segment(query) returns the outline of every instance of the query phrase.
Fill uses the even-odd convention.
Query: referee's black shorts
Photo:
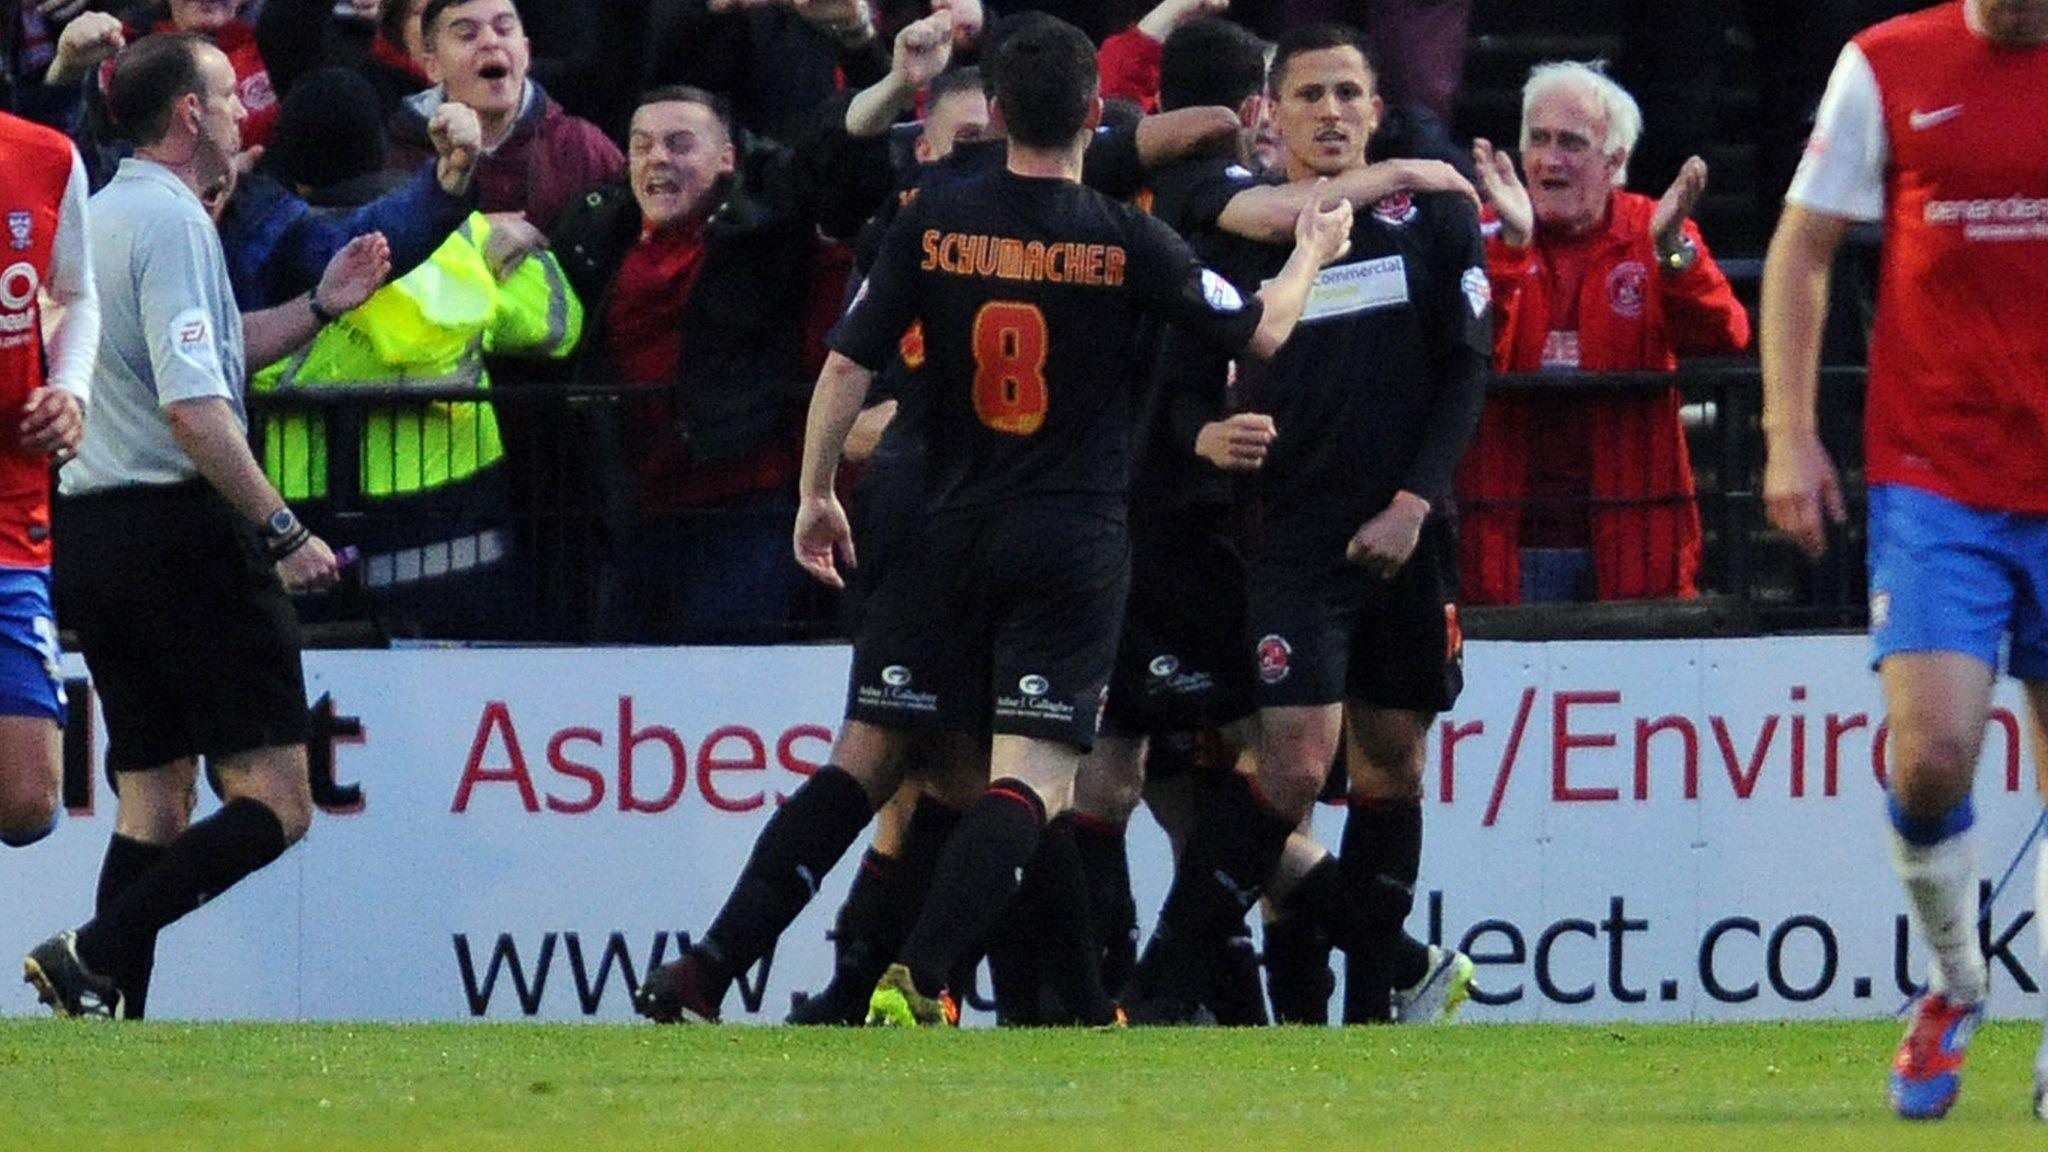
[[[309,729],[296,616],[256,530],[244,523],[206,481],[163,486],[132,486],[64,499],[57,506],[55,583],[61,621],[76,631],[108,731],[107,766],[110,772],[145,770],[187,757],[222,757],[264,748],[305,743]]]
[[[1251,644],[1258,707],[1315,706],[1350,700],[1381,707],[1437,714],[1451,709],[1463,687],[1462,635],[1457,616],[1457,548],[1455,528],[1441,517],[1426,521],[1413,556],[1391,579],[1383,579],[1343,560],[1267,547],[1252,556],[1246,634]]]
[[[854,649],[847,716],[884,727],[1016,735],[1063,742],[1086,751],[1094,742],[1113,661],[1129,580],[1130,549],[1127,529],[1119,512],[1048,501],[934,517],[914,550],[894,557],[869,600]]]

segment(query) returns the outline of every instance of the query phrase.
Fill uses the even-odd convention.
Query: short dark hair
[[[1277,93],[1288,64],[1294,56],[1313,51],[1349,47],[1358,51],[1376,83],[1380,73],[1375,53],[1369,40],[1363,32],[1346,24],[1333,23],[1314,23],[1288,29],[1279,37],[1269,75],[1269,84]]]
[[[1235,109],[1262,90],[1266,76],[1265,53],[1269,45],[1245,28],[1228,20],[1213,17],[1190,22],[1173,31],[1165,42],[1161,62],[1160,106],[1164,110],[1215,105]]]
[[[926,100],[927,108],[950,96],[962,91],[983,91],[984,80],[980,69],[973,65],[963,65],[947,68],[930,82]]]
[[[719,123],[729,139],[734,137],[735,129],[730,105],[723,97],[704,88],[685,84],[674,84],[656,87],[641,94],[634,106],[634,111],[653,104],[673,102],[699,105],[707,109]]]
[[[992,34],[992,50],[982,64],[992,98],[1000,102],[1009,139],[1031,148],[1056,148],[1068,145],[1085,130],[1100,85],[1094,45],[1082,32],[1057,18],[1037,12],[1025,12],[1001,20]]]
[[[108,115],[122,136],[138,147],[156,144],[169,134],[175,104],[186,95],[205,95],[205,80],[200,67],[201,49],[211,47],[209,41],[196,34],[161,32],[146,35],[121,51],[115,58],[105,97]]]
[[[424,44],[431,45],[436,37],[436,25],[440,17],[447,9],[469,3],[477,2],[477,0],[428,0],[421,13],[422,37]],[[518,15],[517,0],[513,0],[514,15]]]

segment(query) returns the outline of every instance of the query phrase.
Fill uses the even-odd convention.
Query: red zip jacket
[[[1693,476],[1679,414],[1680,394],[1674,389],[1656,394],[1592,394],[1572,405],[1572,419],[1585,421],[1589,431],[1593,500],[1655,498],[1653,504],[1595,509],[1590,518],[1597,595],[1600,600],[1695,596],[1702,537]],[[1676,370],[1679,355],[1728,354],[1743,350],[1751,339],[1750,319],[1690,220],[1683,227],[1701,251],[1694,268],[1676,276],[1659,270],[1648,228],[1657,200],[1618,189],[1611,198],[1607,222],[1581,282],[1578,315],[1580,369],[1587,371]],[[1511,394],[1490,397],[1460,476],[1463,592],[1469,604],[1509,604],[1519,602],[1522,500],[1527,488],[1530,435],[1541,433],[1528,400]],[[1494,308],[1496,369],[1505,373],[1538,372],[1551,325],[1541,238],[1526,249],[1512,249],[1495,235],[1487,245]]]

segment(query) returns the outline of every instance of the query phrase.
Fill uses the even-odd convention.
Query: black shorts
[[[107,767],[111,773],[149,769],[191,756],[220,757],[263,748],[303,744],[309,733],[298,622],[257,531],[241,521],[209,484],[196,481],[170,486],[135,486],[61,500],[55,517],[56,591],[66,625],[75,630],[108,731]]]
[[[1050,503],[940,516],[929,522],[916,551],[896,554],[870,598],[855,642],[847,717],[886,727],[1019,735],[1091,748],[1098,726],[1129,581],[1130,553],[1126,526],[1116,514]]]
[[[1214,728],[1249,714],[1253,707],[1251,667],[1244,657],[1246,566],[1234,539],[1209,517],[1175,515],[1146,518],[1133,525],[1131,591],[1104,720],[1104,732],[1123,737]]]
[[[1390,581],[1341,560],[1304,559],[1299,552],[1268,546],[1252,558],[1247,635],[1251,643],[1259,707],[1327,705],[1350,699],[1380,707],[1435,713],[1449,710],[1463,689],[1462,636],[1457,617],[1456,532],[1445,522],[1434,519],[1426,523],[1413,556]]]

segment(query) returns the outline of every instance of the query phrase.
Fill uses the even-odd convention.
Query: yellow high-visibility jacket
[[[581,338],[585,313],[553,253],[541,252],[523,261],[504,282],[493,276],[484,256],[491,225],[482,214],[473,214],[425,263],[379,290],[367,302],[327,325],[307,347],[255,375],[253,392],[283,394],[295,389],[490,386],[483,359],[489,353],[566,359]],[[432,402],[364,413],[358,491],[371,498],[417,494],[468,478],[502,459],[503,450],[492,406],[481,402]],[[327,419],[316,410],[271,415],[264,420],[264,468],[286,500],[323,499],[329,494]]]

